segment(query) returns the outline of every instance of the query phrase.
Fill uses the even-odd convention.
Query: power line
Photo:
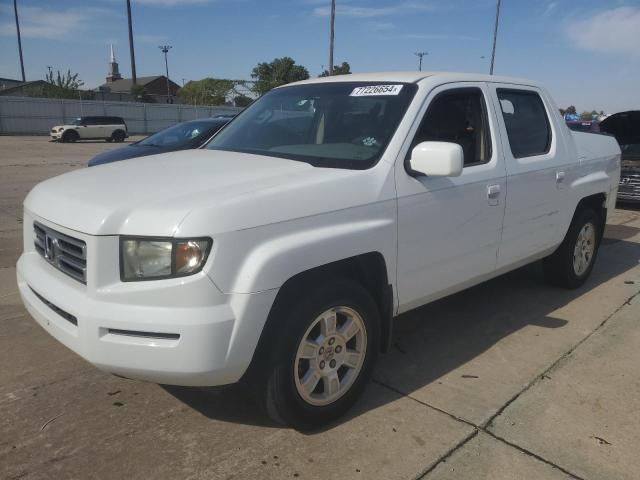
[[[493,75],[495,58],[496,46],[500,12],[501,0],[497,0],[496,15],[494,31],[493,38],[493,43],[491,60],[490,69],[490,75]]]
[[[419,57],[419,71],[422,71],[422,61],[424,56],[429,54],[427,53],[429,52],[416,52],[413,54]]]
[[[22,82],[26,82],[24,66],[22,47],[21,42],[21,38],[19,22],[17,4],[17,0],[14,0],[14,10],[16,27],[18,44],[20,64],[21,68]]]
[[[171,98],[170,84],[168,68],[168,62],[167,55],[169,51],[172,47],[171,45],[162,45],[164,46],[159,46],[159,47],[164,54],[166,74],[167,96],[167,103],[172,103]]]
[[[335,0],[332,0],[331,4],[330,25],[330,34],[329,57],[329,70],[328,68],[329,75],[333,75],[334,59],[334,44],[335,22],[335,13],[336,5]]]
[[[129,39],[130,57],[132,76],[132,84],[136,85],[137,81],[135,60],[134,45],[133,40],[132,25],[131,4],[130,0],[127,0],[127,5],[128,27]]]

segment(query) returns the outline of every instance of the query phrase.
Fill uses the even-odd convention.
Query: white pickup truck
[[[620,150],[613,136],[569,132],[548,93],[531,81],[473,74],[411,72],[349,75],[309,80],[274,89],[241,113],[203,149],[147,157],[64,174],[36,185],[24,202],[24,251],[17,264],[17,280],[24,304],[39,324],[59,341],[101,369],[127,378],[198,387],[243,381],[257,392],[270,416],[301,429],[315,428],[343,414],[363,391],[378,353],[389,346],[394,316],[540,259],[549,280],[568,289],[584,284],[593,267],[608,212],[614,208],[620,171]]]

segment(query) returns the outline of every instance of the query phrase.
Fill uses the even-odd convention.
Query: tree
[[[342,62],[339,66],[334,66],[333,71],[333,75],[338,75],[351,74],[350,65],[348,62]],[[330,74],[328,70],[324,70],[319,76],[320,77],[325,77],[330,76]]]
[[[139,84],[131,85],[130,93],[134,99],[141,102],[150,103],[154,101],[152,97],[148,95],[144,86]]]
[[[292,82],[308,79],[309,75],[308,71],[304,66],[296,65],[294,60],[289,57],[275,58],[271,63],[261,62],[253,68],[251,75],[255,82],[251,90],[260,96],[276,87]]]
[[[227,97],[235,92],[235,87],[242,82],[225,79],[217,79],[208,77],[197,81],[191,81],[181,88],[178,95],[183,102],[189,104],[218,105],[225,104]]]
[[[253,102],[253,99],[245,95],[241,94],[235,96],[233,100],[234,105],[237,107],[242,107],[242,108],[246,107]]]
[[[69,68],[67,73],[63,74],[58,70],[54,80],[54,76],[53,71],[49,71],[46,76],[46,81],[50,84],[59,88],[67,90],[77,90],[84,85],[83,81],[79,79],[79,73],[72,74]]]
[[[576,114],[577,112],[576,107],[572,105],[568,107],[567,108],[565,112],[567,114]]]

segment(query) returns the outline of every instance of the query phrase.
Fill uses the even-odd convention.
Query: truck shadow
[[[590,291],[611,280],[622,285],[633,280],[625,278],[624,274],[640,263],[640,243],[625,240],[640,233],[640,228],[621,225],[608,227],[592,276],[584,286],[576,290],[567,290],[549,286],[545,283],[540,264],[536,263],[519,269],[454,295],[396,317],[391,352],[379,357],[373,380],[395,389],[395,395],[374,395],[374,388],[369,388],[357,405],[337,423],[343,423],[398,398],[400,394],[409,395],[417,390],[430,385],[479,356],[510,335],[530,326],[561,330],[567,326],[569,321],[554,317],[553,312],[584,296]],[[241,386],[205,388],[193,388],[164,386],[165,390],[178,399],[211,419],[263,426],[275,426],[257,409]],[[471,381],[481,382],[471,368],[459,374]],[[533,331],[527,340],[533,343],[538,335]],[[570,322],[581,322],[574,314]],[[523,385],[534,377],[522,379]],[[548,365],[557,358],[550,356]],[[514,355],[513,351],[504,354]]]

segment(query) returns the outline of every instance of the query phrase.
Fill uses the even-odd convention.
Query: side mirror
[[[458,144],[448,142],[428,141],[420,143],[413,148],[409,162],[411,169],[415,172],[430,176],[456,177],[461,175],[464,162],[464,155],[462,147]]]

